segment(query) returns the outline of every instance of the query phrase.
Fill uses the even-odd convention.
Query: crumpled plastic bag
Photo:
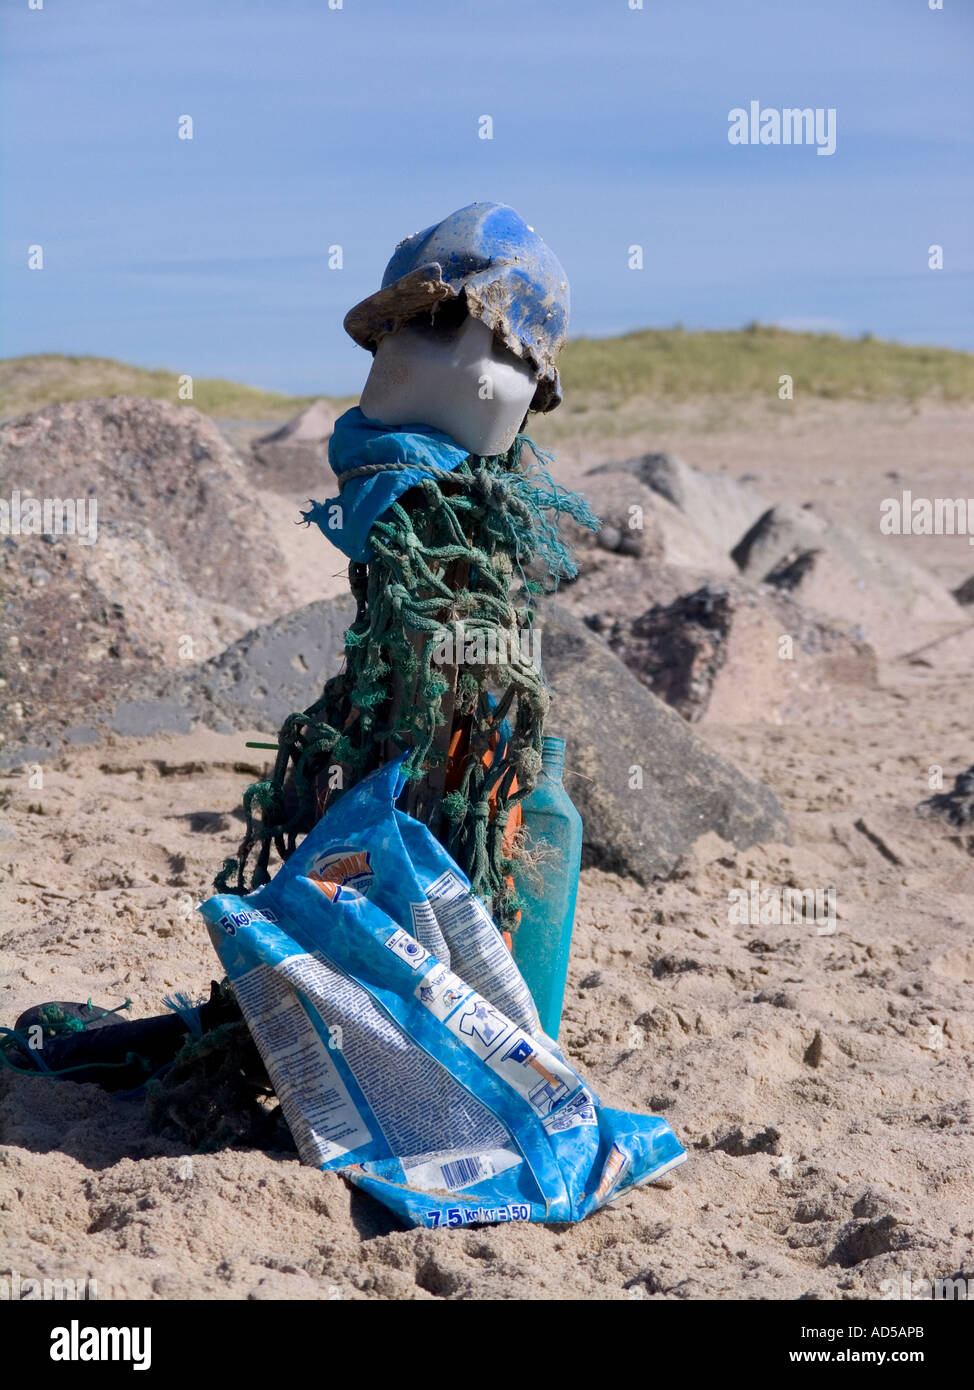
[[[532,998],[502,937],[463,873],[425,826],[394,807],[403,784],[399,759],[377,770],[335,802],[269,884],[249,896],[215,895],[199,907],[267,1069],[303,1162],[342,1174],[380,1200],[408,1225],[435,1227],[511,1221],[570,1222],[581,1219],[634,1186],[652,1181],[687,1157],[665,1120],[607,1108],[541,1029]]]

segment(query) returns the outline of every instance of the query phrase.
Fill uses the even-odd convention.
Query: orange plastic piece
[[[468,714],[456,720],[449,743],[445,787],[446,792],[458,789],[469,753],[469,741],[471,718]],[[520,804],[516,804],[509,812],[503,842],[505,853],[509,854],[515,833],[522,824],[522,814]],[[490,740],[489,749],[480,757],[484,768],[489,767],[500,737],[499,732],[495,731]],[[496,813],[497,788],[490,792],[491,820]],[[509,950],[513,950],[511,933],[504,931],[502,935]],[[513,891],[514,884],[512,876],[507,876],[506,882]],[[517,791],[517,777],[512,780],[511,791]],[[515,920],[520,921],[520,911]]]

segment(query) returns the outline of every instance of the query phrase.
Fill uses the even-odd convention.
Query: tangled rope
[[[428,823],[470,878],[475,894],[492,902],[499,923],[513,923],[518,905],[509,881],[512,864],[509,813],[534,787],[541,763],[543,724],[549,701],[533,641],[534,601],[578,570],[557,529],[560,514],[594,530],[598,523],[584,499],[555,485],[546,469],[549,458],[520,434],[506,455],[468,458],[456,471],[431,470],[383,514],[368,533],[374,559],[349,564],[349,582],[358,610],[345,638],[345,670],[325,683],[322,697],[307,710],[289,715],[279,731],[277,756],[271,777],[248,786],[244,796],[246,831],[235,859],[227,859],[214,884],[219,892],[251,892],[269,879],[272,848],[285,861],[328,806],[374,768],[403,752],[406,782],[435,784],[437,794],[407,787],[410,809]],[[373,464],[343,473],[340,481],[376,473],[399,465]],[[461,729],[464,757],[449,759],[450,733]],[[316,522],[323,508],[313,502],[304,522]]]

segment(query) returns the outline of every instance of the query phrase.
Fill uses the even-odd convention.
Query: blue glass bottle
[[[559,1031],[575,913],[582,844],[582,820],[561,782],[566,741],[559,738],[543,738],[542,766],[536,787],[521,804],[527,851],[540,850],[544,853],[535,870],[516,868],[514,874],[515,888],[523,903],[521,920],[513,935],[513,955],[538,1008],[542,1027],[555,1040]]]

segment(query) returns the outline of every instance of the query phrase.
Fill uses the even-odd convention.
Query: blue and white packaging
[[[394,808],[402,786],[399,760],[378,769],[335,802],[269,884],[245,897],[218,894],[199,908],[271,1078],[303,1163],[342,1173],[394,1211],[407,1225],[437,1227],[512,1221],[567,1222],[579,1220],[634,1186],[654,1180],[687,1157],[665,1120],[606,1108],[540,1028],[534,1003],[500,933],[460,869],[424,825]]]

